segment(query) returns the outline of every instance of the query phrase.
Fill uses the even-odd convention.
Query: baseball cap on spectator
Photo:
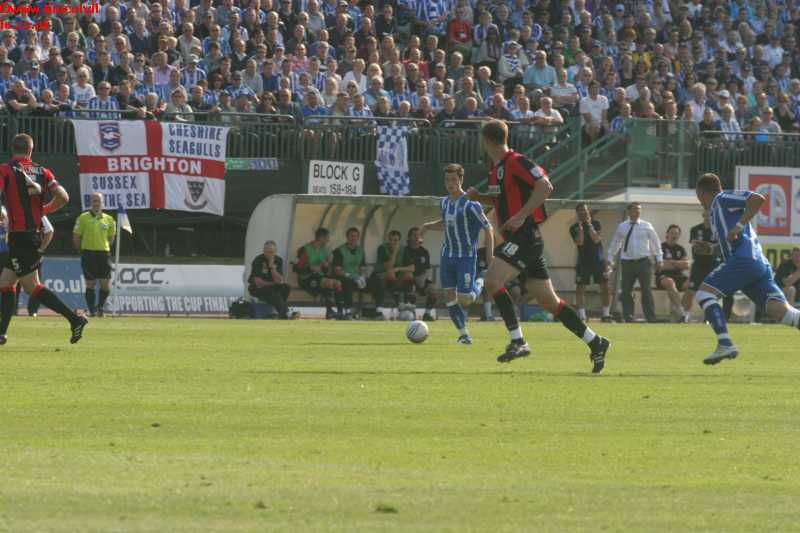
[[[227,90],[223,90],[220,92],[220,96],[230,96],[230,92],[227,91]]]
[[[338,7],[348,7],[349,3],[345,0],[339,0],[337,4]]]
[[[616,4],[615,9],[616,12],[623,12],[625,11],[625,7],[624,4]]]
[[[59,66],[57,70],[56,69],[56,74],[66,74],[68,73],[67,68],[63,66]]]
[[[236,71],[238,72],[233,72],[231,76],[232,79],[237,79],[241,80],[242,79],[242,75],[241,72],[240,72]]]
[[[723,89],[716,94],[721,98],[725,98],[728,99],[730,98],[730,94],[729,91]]]
[[[13,64],[11,61],[7,60],[2,60],[4,61],[0,61],[0,67],[5,66],[13,66]]]
[[[32,61],[30,65],[31,69],[38,69],[40,66],[38,61],[34,60],[35,61]]]
[[[189,56],[188,63],[197,64],[199,63],[199,59],[197,55],[191,54]]]

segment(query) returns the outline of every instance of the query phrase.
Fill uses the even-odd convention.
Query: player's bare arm
[[[573,239],[574,243],[578,246],[584,246],[584,236],[583,225],[586,223],[580,220],[578,222],[578,230],[575,237]]]
[[[434,221],[427,222],[423,224],[420,228],[420,232],[421,232],[423,236],[425,232],[429,230],[444,230],[444,223],[441,218]]]
[[[477,201],[483,204],[491,205],[498,194],[485,193],[481,193],[477,188],[473,187],[469,187],[466,192],[466,193],[470,200]]]
[[[593,243],[598,244],[601,240],[600,232],[595,229],[592,223],[591,215],[590,214],[586,222],[588,227],[590,239],[591,239]]]
[[[551,194],[554,188],[548,178],[544,177],[537,180],[532,193],[527,201],[518,212],[507,220],[504,227],[514,231],[523,225],[526,218],[530,215],[538,208],[543,205],[546,200]]]
[[[43,212],[45,216],[50,214],[58,210],[69,202],[69,195],[61,185],[51,188],[52,200],[43,206]],[[80,245],[80,240],[78,237],[78,245],[78,249]]]
[[[489,224],[483,231],[484,235],[484,240],[486,252],[486,260],[487,266],[491,264],[494,258],[494,251],[495,245],[494,230],[493,225]]]
[[[748,224],[751,220],[759,211],[765,200],[763,195],[757,193],[753,193],[746,199],[745,209],[739,221],[728,233],[726,237],[728,241],[733,241],[737,239],[744,226]]]

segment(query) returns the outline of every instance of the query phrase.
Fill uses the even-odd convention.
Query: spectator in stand
[[[533,114],[533,123],[538,126],[544,128],[563,125],[564,120],[559,111],[553,108],[553,100],[549,97],[544,96],[540,100],[541,108]]]
[[[550,95],[556,108],[564,110],[567,115],[573,115],[577,110],[580,100],[580,96],[575,86],[567,81],[567,72],[563,68],[556,71],[556,83],[549,90]]]
[[[584,126],[583,130],[587,138],[587,144],[591,144],[603,135],[608,129],[607,111],[609,106],[607,98],[599,94],[599,82],[592,80],[588,85],[589,94],[580,100],[580,112],[583,118]]]
[[[534,62],[527,67],[523,79],[523,83],[528,90],[541,89],[548,90],[561,82],[557,78],[557,74],[555,68],[547,63],[547,53],[543,50],[536,50],[534,57]],[[566,84],[566,71],[563,80]]]

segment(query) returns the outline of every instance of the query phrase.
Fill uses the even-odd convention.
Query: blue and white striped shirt
[[[138,97],[143,101],[144,101],[148,93],[155,93],[161,96],[160,92],[155,84],[150,84],[140,83],[133,89],[133,94]]]
[[[198,68],[195,68],[194,72],[190,72],[186,68],[182,70],[181,75],[180,82],[183,87],[189,90],[196,85],[201,81],[206,79],[207,77],[206,73],[202,70]]]
[[[8,80],[3,80],[5,79],[0,78],[0,96],[4,96],[11,88],[13,84],[18,78],[13,74]]]
[[[38,99],[41,95],[41,91],[48,88],[49,80],[47,76],[43,73],[41,73],[37,76],[33,76],[31,70],[22,76],[22,78],[25,82],[26,85]]]
[[[479,234],[482,229],[489,227],[490,224],[479,202],[471,201],[464,193],[456,199],[446,196],[441,199],[441,209],[445,232],[445,238],[442,250],[442,257],[454,258],[467,257],[477,256]]]
[[[745,210],[747,199],[754,193],[744,190],[728,190],[722,192],[715,197],[710,207],[710,221],[719,243],[722,256],[724,261],[734,257],[751,260],[769,265],[769,262],[764,255],[752,222],[744,226],[737,239],[733,242],[727,241],[727,234],[739,221]]]
[[[118,101],[114,98],[107,98],[106,100],[102,100],[98,95],[89,100],[88,105],[88,109],[95,110],[109,111],[114,110],[119,110],[119,106]],[[121,118],[119,113],[91,113],[90,117],[94,119],[111,119],[118,120]]]
[[[231,100],[234,101],[239,98],[239,96],[243,94],[249,97],[255,98],[256,96],[253,90],[245,85],[241,85],[238,87],[232,86],[234,85],[230,85],[225,89],[231,94]]]

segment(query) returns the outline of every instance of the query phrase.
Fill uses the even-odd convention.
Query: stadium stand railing
[[[698,131],[697,123],[681,120],[629,119],[622,131],[610,133],[586,146],[579,117],[573,117],[556,127],[543,127],[517,122],[509,122],[510,145],[543,166],[556,186],[557,197],[564,199],[585,199],[631,186],[692,187],[697,175],[713,170],[732,184],[736,165],[795,167],[800,159],[800,134],[784,133]],[[229,158],[273,158],[289,160],[329,159],[373,164],[376,158],[377,125],[404,125],[408,127],[408,162],[443,165],[452,162],[477,165],[487,165],[480,141],[480,124],[483,120],[449,120],[435,126],[425,119],[313,116],[300,123],[293,116],[246,113],[180,113],[180,117],[189,123],[231,126],[227,152]],[[33,137],[38,153],[52,155],[73,155],[76,151],[72,120],[107,118],[130,120],[134,118],[100,116],[104,111],[73,111],[71,118],[0,114],[0,137],[8,147],[15,134],[25,132]]]

